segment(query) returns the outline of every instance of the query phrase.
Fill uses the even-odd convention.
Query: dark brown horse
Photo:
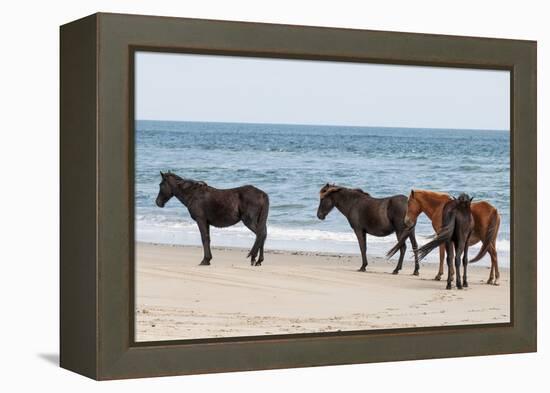
[[[266,225],[269,207],[269,199],[267,194],[254,186],[248,185],[230,189],[218,189],[209,186],[204,182],[184,179],[174,174],[160,172],[162,180],[159,186],[159,192],[155,203],[162,208],[174,195],[180,202],[186,206],[191,216],[197,223],[199,229],[204,250],[204,258],[199,265],[209,265],[212,258],[210,247],[210,226],[221,227],[228,227],[242,221],[246,227],[256,234],[256,239],[247,257],[251,257],[251,265],[260,266],[264,258],[264,245],[267,235]],[[256,259],[259,251],[259,256],[257,262]]]
[[[474,228],[474,219],[471,212],[471,203],[472,199],[468,195],[463,193],[457,199],[453,199],[444,204],[442,227],[437,233],[433,240],[422,246],[418,251],[418,258],[421,260],[427,256],[432,250],[444,244],[447,256],[448,274],[446,289],[452,289],[452,256],[454,250],[454,260],[456,280],[456,288],[461,289],[468,286],[467,277],[468,253],[469,240]],[[460,268],[461,258],[463,266],[463,277],[461,280]]]
[[[478,261],[488,253],[491,259],[491,265],[490,276],[486,284],[491,284],[498,285],[499,274],[496,244],[496,240],[500,224],[500,217],[496,208],[486,201],[479,201],[471,204],[471,211],[474,218],[474,228],[469,241],[470,246],[482,241],[482,245],[478,254],[468,263],[473,263]],[[442,226],[443,209],[446,203],[452,199],[450,195],[445,193],[423,190],[411,190],[408,200],[407,213],[405,219],[406,226],[412,227],[415,225],[418,217],[421,213],[425,213],[431,221],[434,229],[437,233]],[[445,249],[444,245],[440,245],[440,258],[439,271],[435,278],[436,280],[440,280],[444,272]],[[404,234],[403,239],[394,246],[387,254],[392,255],[400,249],[401,244],[407,240]],[[454,267],[451,266],[451,274],[454,274]]]
[[[358,239],[362,258],[362,264],[359,270],[364,272],[368,263],[366,253],[366,234],[380,237],[387,236],[395,232],[398,238],[406,229],[404,222],[407,206],[407,196],[399,195],[383,198],[375,198],[360,189],[351,189],[334,185],[327,184],[320,191],[320,201],[317,213],[319,219],[324,220],[330,211],[335,207],[347,218]],[[413,228],[408,234],[415,256],[414,276],[419,274],[419,264],[416,254],[417,244]],[[404,241],[400,248],[399,261],[392,274],[397,274],[401,270],[406,249],[406,245]]]

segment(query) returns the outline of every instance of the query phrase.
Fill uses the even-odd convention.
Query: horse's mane
[[[413,190],[415,193],[430,194],[440,197],[445,197],[451,199],[451,196],[447,193],[435,191],[419,189],[415,189]]]
[[[169,176],[173,178],[178,181],[180,181],[184,180],[184,179],[177,175],[173,173],[169,172],[168,172],[163,175],[168,176]]]
[[[198,181],[191,179],[185,179],[173,173],[169,172],[165,175],[173,177],[176,181],[177,184],[190,183],[193,185],[191,186],[196,186],[201,187],[208,186],[206,182],[202,181]]]
[[[372,196],[367,192],[366,192],[359,188],[354,188],[356,189],[348,189],[351,191],[357,192],[367,196],[370,197]]]
[[[328,184],[322,188],[320,193],[321,197],[323,197],[331,193],[332,192],[340,190],[346,190],[353,193],[371,197],[371,195],[367,192],[366,192],[359,188],[349,188],[341,186],[338,186],[334,184],[330,184],[326,183]]]

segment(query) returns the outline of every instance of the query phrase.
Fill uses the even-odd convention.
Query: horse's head
[[[320,199],[319,206],[317,212],[317,217],[323,221],[326,217],[335,206],[334,197],[334,193],[340,190],[341,188],[334,185],[327,184],[321,188],[320,193]]]
[[[410,194],[408,198],[407,209],[406,214],[404,220],[404,224],[409,228],[415,225],[418,217],[422,211],[422,209],[418,199],[417,199],[415,194],[415,190],[411,190]]]
[[[469,195],[465,193],[461,193],[457,199],[458,205],[461,207],[468,208],[469,210],[471,203],[471,202],[473,199],[473,197],[469,197]]]
[[[162,209],[168,201],[174,196],[168,177],[169,173],[167,174],[160,172],[161,178],[161,182],[159,185],[159,192],[156,199],[156,205]]]

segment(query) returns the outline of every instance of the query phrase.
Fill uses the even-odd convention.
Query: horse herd
[[[419,275],[419,262],[433,250],[439,248],[439,271],[434,279],[439,280],[443,274],[445,257],[448,266],[447,289],[451,289],[453,279],[456,275],[456,287],[460,289],[467,286],[468,247],[482,241],[481,249],[470,262],[476,262],[489,253],[492,262],[488,284],[498,285],[499,273],[496,246],[496,240],[500,223],[500,217],[496,208],[485,201],[473,202],[467,194],[461,194],[457,199],[445,193],[422,190],[411,190],[409,197],[398,195],[377,199],[361,189],[352,189],[332,184],[327,184],[321,188],[317,217],[322,220],[335,208],[346,217],[358,240],[362,261],[359,271],[365,271],[368,264],[366,252],[366,234],[380,237],[396,233],[397,244],[387,252],[387,258],[399,252],[399,260],[392,274],[397,274],[401,270],[406,250],[406,240],[410,241],[413,251],[415,263],[413,275]],[[269,208],[269,197],[265,192],[251,185],[227,189],[215,189],[204,182],[182,178],[171,172],[162,173],[156,204],[162,208],[170,198],[175,197],[186,206],[192,218],[198,225],[205,254],[200,264],[209,265],[212,258],[210,246],[210,226],[225,227],[235,225],[240,221],[257,236],[248,256],[251,260],[251,265],[260,266],[264,259],[264,246],[267,235],[267,220]],[[418,217],[422,212],[429,218],[436,233],[431,241],[419,248],[415,236],[415,226]],[[461,261],[463,268],[462,276],[460,270]]]

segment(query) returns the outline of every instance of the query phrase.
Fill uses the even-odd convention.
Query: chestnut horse
[[[496,240],[500,224],[500,217],[496,208],[487,202],[483,201],[471,203],[471,212],[474,219],[474,227],[469,240],[469,246],[473,245],[481,241],[482,245],[478,255],[471,260],[470,263],[477,262],[489,252],[491,259],[491,269],[489,278],[487,284],[498,285],[499,274],[496,244]],[[421,213],[425,213],[431,221],[434,229],[437,233],[441,230],[443,219],[443,209],[446,203],[453,199],[445,193],[423,190],[411,190],[408,200],[407,212],[405,218],[405,224],[409,227],[413,227],[416,223],[418,217]],[[444,272],[445,250],[445,246],[441,245],[439,249],[439,255],[440,259],[439,270],[435,278],[436,280],[440,280]],[[399,248],[399,244],[407,239],[403,238],[388,254],[393,255]],[[451,275],[454,275],[454,269],[451,265]]]

